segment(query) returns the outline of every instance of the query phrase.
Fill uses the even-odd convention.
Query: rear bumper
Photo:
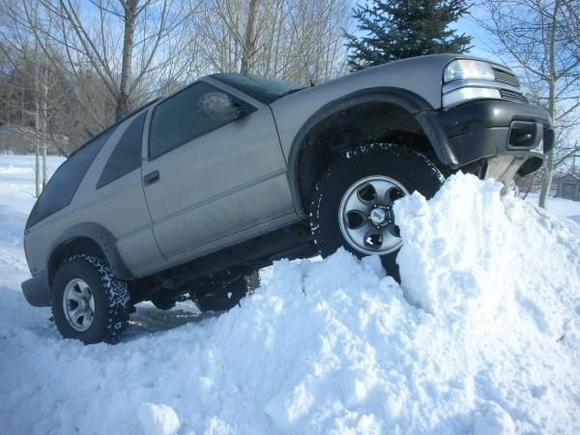
[[[423,112],[420,116],[424,118],[422,124],[426,122],[431,125],[431,143],[435,139],[438,143],[435,147],[438,156],[443,163],[453,169],[459,169],[480,161],[487,170],[485,176],[491,176],[505,182],[511,180],[516,173],[522,176],[532,173],[542,166],[544,157],[553,147],[554,137],[549,114],[542,108],[523,103],[500,100],[480,100],[467,103],[446,111]]]
[[[42,272],[23,282],[21,286],[24,295],[28,303],[33,306],[39,307],[46,306],[50,306],[51,301],[46,272]]]

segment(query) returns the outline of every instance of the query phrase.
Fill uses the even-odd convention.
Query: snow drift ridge
[[[580,243],[561,222],[520,200],[499,196],[500,184],[461,174],[451,177],[431,202],[414,193],[395,204],[405,245],[399,255],[402,286],[385,275],[376,257],[359,260],[342,250],[324,261],[276,262],[270,279],[251,297],[226,314],[168,332],[142,337],[113,347],[105,345],[87,346],[53,337],[41,340],[26,331],[0,324],[0,337],[14,357],[6,364],[0,363],[0,373],[17,373],[0,381],[0,433],[94,433],[134,433],[141,428],[148,433],[364,433],[459,433],[494,434],[519,432],[580,433],[578,414],[579,375]],[[33,341],[34,354],[18,352],[23,341]]]

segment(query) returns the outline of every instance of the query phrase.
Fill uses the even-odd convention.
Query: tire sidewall
[[[111,343],[116,342],[116,337],[111,328],[111,307],[108,295],[109,289],[103,284],[103,276],[98,273],[97,267],[81,257],[78,257],[62,264],[56,273],[52,285],[52,310],[55,323],[59,331],[63,337],[81,340],[86,344],[93,344],[105,341]],[[92,325],[85,331],[77,331],[70,324],[65,315],[63,305],[64,292],[68,283],[75,278],[79,278],[85,281],[90,288],[93,295],[95,307],[95,314]]]
[[[442,175],[426,157],[414,151],[393,144],[376,144],[361,147],[342,156],[330,166],[317,185],[311,206],[311,223],[314,240],[321,254],[325,257],[332,254],[342,247],[360,258],[368,255],[358,251],[349,244],[342,234],[339,223],[339,206],[346,191],[355,183],[367,177],[374,176],[385,176],[391,178],[401,184],[410,194],[417,191],[428,198],[432,197],[444,181]],[[395,263],[395,259],[399,249],[381,256],[382,263],[390,274],[398,278],[398,269]]]

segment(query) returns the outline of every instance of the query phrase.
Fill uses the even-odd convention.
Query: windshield
[[[246,75],[232,73],[228,74],[214,74],[213,77],[241,90],[258,99],[267,103],[270,103],[285,95],[302,89],[302,86],[292,82],[265,79],[254,75]]]

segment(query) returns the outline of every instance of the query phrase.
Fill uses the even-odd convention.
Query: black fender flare
[[[451,166],[457,163],[457,159],[442,128],[437,120],[437,113],[431,105],[419,95],[404,89],[389,87],[375,87],[353,92],[330,102],[318,109],[303,125],[293,139],[288,158],[288,175],[291,192],[298,212],[302,215],[302,194],[300,190],[300,176],[299,172],[301,155],[307,143],[307,139],[316,127],[326,119],[337,113],[359,105],[371,102],[380,102],[395,105],[413,115],[423,130],[438,157],[443,164]]]
[[[50,271],[54,270],[60,249],[76,240],[84,238],[91,240],[99,246],[112,268],[115,275],[124,280],[130,280],[135,278],[133,274],[127,266],[119,252],[116,244],[117,240],[111,232],[101,225],[93,222],[85,222],[73,226],[67,229],[53,244],[50,251],[51,252],[47,266],[48,278],[50,281]]]

